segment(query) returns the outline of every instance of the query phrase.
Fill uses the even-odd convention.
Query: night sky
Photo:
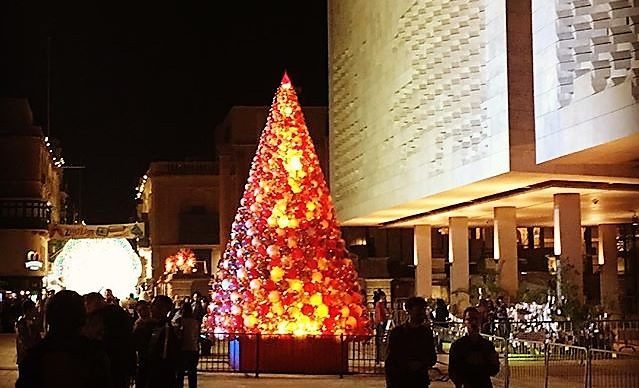
[[[301,88],[300,100],[303,105],[327,105],[327,21],[325,0],[291,1],[185,1],[167,2],[133,1],[50,1],[4,0],[0,3],[0,97],[28,97],[37,124],[46,127],[47,36],[51,36],[51,136],[60,140],[67,165],[85,166],[84,170],[65,170],[65,179],[74,200],[82,199],[82,215],[87,223],[105,223],[128,222],[135,215],[134,188],[152,160],[214,159],[214,129],[232,105],[269,105],[284,70],[288,70],[295,85]]]

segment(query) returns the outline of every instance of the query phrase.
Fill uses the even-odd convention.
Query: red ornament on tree
[[[214,299],[209,309],[216,314],[209,317],[208,325],[212,334],[245,333],[308,335],[368,335],[370,331],[367,312],[363,305],[356,273],[343,242],[328,189],[294,89],[286,72],[273,101],[251,168],[243,197],[232,227],[231,238],[226,248],[213,284]],[[333,279],[338,274],[343,281]]]

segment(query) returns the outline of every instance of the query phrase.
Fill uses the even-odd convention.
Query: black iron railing
[[[285,345],[287,354],[291,357],[302,356],[303,352],[308,352],[308,347],[301,338],[297,339],[287,335],[251,335],[224,333],[210,338],[202,337],[198,370],[202,372],[215,372],[253,374],[258,375],[267,371],[271,374],[273,370],[266,359],[266,348],[272,345],[272,340],[281,339],[288,342]],[[381,351],[376,347],[374,335],[364,336],[335,335],[316,337],[328,342],[334,342],[335,346],[328,349],[332,349],[333,354],[316,354],[315,357],[327,356],[342,361],[332,374],[343,376],[347,374],[383,374],[383,357],[377,352]],[[243,350],[238,349],[241,339],[245,340]],[[241,355],[242,351],[251,353],[247,356]],[[325,345],[322,349],[327,349]]]

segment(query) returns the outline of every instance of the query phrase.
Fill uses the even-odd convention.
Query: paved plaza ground
[[[289,388],[298,387],[302,388],[306,387],[335,388],[362,388],[366,387],[375,388],[384,388],[385,384],[383,376],[347,376],[341,379],[337,376],[305,376],[283,375],[263,375],[258,378],[242,375],[205,373],[199,375],[198,387],[232,388],[269,387],[280,387]],[[11,334],[0,334],[0,388],[14,387],[17,376],[17,369],[15,363],[15,336]],[[432,388],[453,387],[450,382],[435,382],[431,386]]]

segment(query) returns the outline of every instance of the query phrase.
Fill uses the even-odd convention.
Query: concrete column
[[[498,285],[512,297],[516,296],[518,289],[519,282],[518,259],[517,250],[516,211],[516,207],[496,207],[494,210],[494,256],[498,261]]]
[[[572,287],[576,287],[576,296],[579,301],[584,302],[583,281],[583,245],[581,229],[580,195],[575,193],[554,194],[554,251],[555,255],[560,257],[559,280],[561,283],[568,282]]]
[[[619,296],[619,289],[617,269],[617,247],[616,238],[617,230],[616,225],[607,224],[598,226],[598,259],[601,266],[600,277],[600,304],[605,307],[606,311],[612,314],[618,314],[620,311]]]
[[[469,292],[470,285],[469,270],[468,220],[467,217],[451,217],[449,220],[449,262],[451,263],[450,278],[450,284],[451,304],[456,306],[456,312],[459,316],[470,303]]]
[[[416,225],[414,231],[414,252],[416,269],[415,272],[415,295],[430,298],[432,297],[432,256],[431,233],[431,225]]]

